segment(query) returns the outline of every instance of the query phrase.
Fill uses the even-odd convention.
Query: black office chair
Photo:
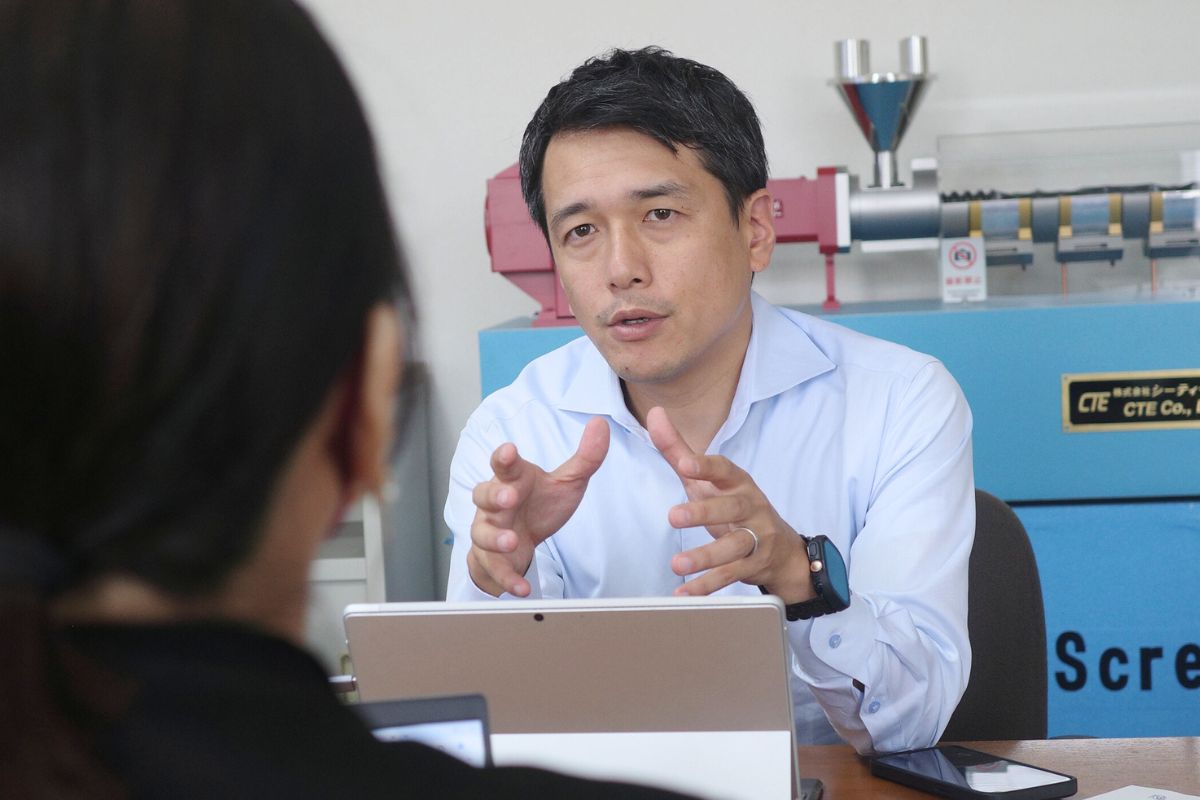
[[[982,490],[976,490],[976,534],[969,564],[969,595],[968,626],[974,661],[968,686],[941,739],[945,741],[1044,739],[1047,735],[1047,659],[1045,617],[1041,587],[1035,556],[1022,523],[1004,502]]]

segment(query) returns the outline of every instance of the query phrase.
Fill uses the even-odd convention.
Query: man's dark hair
[[[548,144],[555,134],[613,128],[627,128],[654,138],[675,153],[681,145],[695,150],[705,168],[722,183],[736,223],[744,199],[767,184],[768,167],[759,120],[750,101],[725,75],[710,67],[676,56],[661,48],[652,46],[633,51],[616,49],[585,62],[550,90],[525,130],[520,153],[520,172],[523,195],[533,220],[548,234],[542,182],[543,165]]]
[[[0,795],[28,797],[101,797],[110,781],[83,756],[82,732],[62,719],[83,705],[54,664],[47,610],[55,592],[103,575],[129,574],[177,596],[214,591],[257,545],[262,517],[283,467],[340,376],[357,369],[370,308],[408,296],[365,117],[343,69],[307,13],[290,0],[6,0],[0,4],[0,455],[5,465],[0,483],[0,636],[8,653],[0,667],[0,718],[13,734],[0,736]],[[12,555],[23,545],[31,552],[24,564]]]

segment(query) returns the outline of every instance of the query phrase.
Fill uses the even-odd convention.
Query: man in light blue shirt
[[[522,185],[530,212],[547,236],[563,286],[586,336],[532,362],[512,385],[489,396],[466,424],[452,464],[446,519],[455,535],[447,597],[455,600],[499,597],[590,597],[773,593],[788,605],[797,734],[803,742],[848,741],[861,752],[917,748],[936,742],[965,688],[971,659],[966,625],[967,567],[975,527],[969,410],[955,382],[936,359],[768,303],[751,290],[752,275],[768,266],[775,242],[764,149],[757,117],[745,96],[717,71],[650,47],[589,60],[550,92],[525,132],[521,156]],[[830,594],[823,562],[841,555],[848,569],[848,586]]]

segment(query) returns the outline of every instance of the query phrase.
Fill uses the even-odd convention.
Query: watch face
[[[827,578],[827,586],[836,596],[839,601],[839,610],[848,606],[850,602],[850,596],[848,584],[848,578],[844,561],[838,549],[827,539],[823,544],[824,565]]]

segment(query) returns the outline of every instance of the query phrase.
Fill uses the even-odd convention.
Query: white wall
[[[899,152],[903,168],[912,156],[936,154],[937,135],[1200,120],[1200,82],[1196,79],[1200,6],[1195,0],[905,0],[843,0],[837,3],[790,0],[610,0],[604,3],[365,0],[305,0],[342,54],[363,95],[381,151],[388,186],[413,276],[419,315],[419,347],[432,372],[431,465],[437,539],[447,536],[441,518],[449,462],[461,427],[480,398],[476,331],[536,311],[536,303],[491,271],[482,229],[485,180],[514,162],[524,125],[549,87],[585,58],[609,47],[660,44],[679,54],[718,67],[751,96],[762,119],[773,176],[813,176],[819,165],[843,164],[862,176],[871,174],[870,152],[827,80],[833,71],[833,41],[849,37],[871,39],[873,70],[898,69],[897,40],[914,32],[928,36],[931,71],[937,76]],[[890,259],[852,259],[839,270],[839,295],[845,300],[935,295],[936,273],[910,256],[895,270]],[[780,248],[772,270],[755,287],[778,303],[810,303],[823,299],[823,276],[815,247],[797,245]]]

